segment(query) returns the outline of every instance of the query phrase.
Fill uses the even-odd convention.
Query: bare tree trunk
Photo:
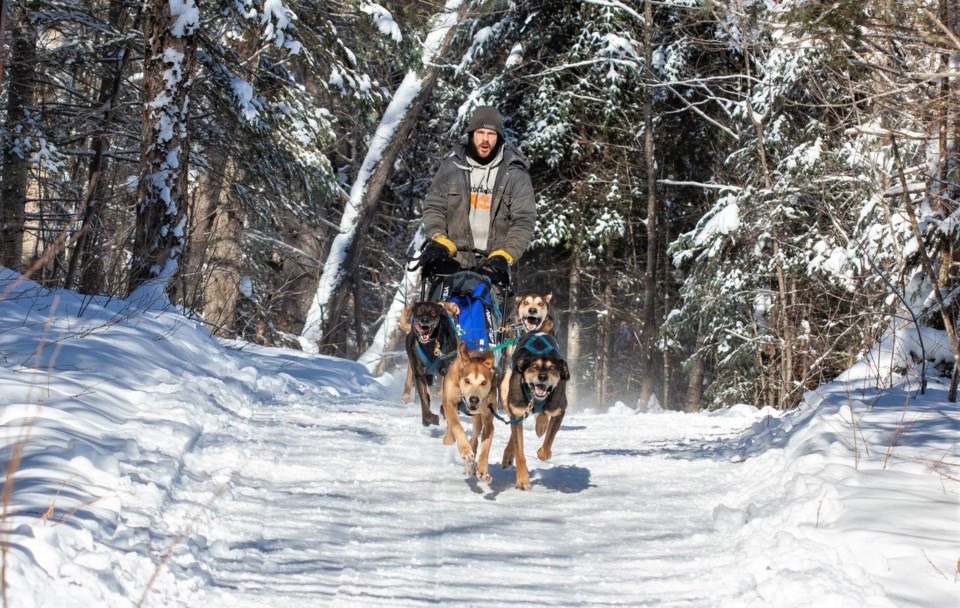
[[[206,249],[206,261],[207,273],[203,282],[203,315],[206,320],[214,325],[213,331],[220,335],[234,335],[237,304],[239,297],[239,286],[243,271],[241,263],[242,255],[241,243],[243,223],[243,213],[238,203],[229,201],[233,192],[232,184],[237,178],[236,162],[231,159],[226,166],[223,176],[224,183],[217,190],[218,196],[209,227],[209,239]]]
[[[280,311],[277,326],[281,331],[296,334],[300,333],[309,308],[310,299],[316,287],[316,278],[321,268],[320,264],[323,254],[324,244],[317,236],[315,231],[311,230],[296,217],[288,217],[284,222],[285,237],[283,242],[294,243],[299,254],[284,255],[282,274],[286,288],[281,296]]]
[[[777,389],[777,404],[780,410],[792,406],[793,384],[793,355],[794,341],[793,328],[789,313],[787,285],[781,257],[780,234],[774,219],[772,226],[773,253],[778,299],[777,327],[780,341],[779,380]],[[745,101],[748,116],[756,131],[757,147],[765,188],[769,192],[773,186],[765,146],[765,130],[764,121],[769,114],[759,117],[753,109],[752,98],[752,84],[748,84],[748,89]],[[743,47],[744,68],[748,83],[752,83],[750,56],[747,40],[744,36]]]
[[[7,0],[0,0],[0,88],[3,88],[6,66],[6,42],[7,20],[7,8],[8,4]]]
[[[131,293],[153,280],[158,279],[154,294],[144,294],[150,297],[160,296],[177,272],[184,246],[184,231],[189,152],[187,125],[189,114],[189,94],[191,89],[196,55],[195,35],[199,22],[171,15],[171,5],[164,0],[150,0],[145,8],[144,31],[146,42],[146,53],[144,61],[144,113],[141,133],[140,176],[137,191],[137,209],[129,287]]]
[[[569,295],[570,299],[567,326],[566,358],[571,377],[567,386],[568,402],[572,410],[580,406],[580,390],[577,371],[580,367],[580,343],[581,327],[579,315],[580,264],[580,247],[578,239],[574,239],[569,275]]]
[[[701,329],[698,329],[695,354],[693,355],[688,378],[686,397],[682,411],[691,412],[696,412],[701,408],[703,393],[703,383],[706,373],[706,363],[700,353],[705,340],[701,332],[702,326],[701,322]]]
[[[909,189],[898,147],[896,137],[891,133],[890,138],[895,164],[903,191],[904,207],[909,220],[914,237],[917,243],[923,270],[931,284],[933,295],[939,310],[955,361],[960,361],[960,337],[957,332],[957,327],[954,316],[944,300],[939,275],[934,268],[932,260],[925,247],[923,236],[909,193]],[[956,394],[955,393],[947,397],[956,400]]]
[[[656,186],[656,170],[653,131],[652,88],[655,81],[652,56],[653,34],[652,0],[645,0],[644,11],[644,48],[646,79],[644,90],[644,151],[646,167],[647,191],[647,207],[646,230],[647,234],[644,303],[641,364],[643,369],[639,398],[640,405],[644,407],[653,394],[656,384],[656,338],[658,327],[656,315],[658,244]]]
[[[613,277],[607,279],[603,294],[603,305],[606,313],[600,318],[600,338],[598,346],[597,387],[598,407],[606,407],[609,398],[608,390],[610,375],[612,321],[613,293],[612,295]],[[607,261],[612,265],[612,259]]]
[[[240,294],[240,283],[244,274],[242,242],[245,212],[234,185],[242,181],[243,170],[238,158],[238,146],[229,141],[222,141],[209,148],[209,166],[200,178],[191,219],[196,228],[191,232],[188,242],[190,276],[186,278],[183,298],[187,301],[200,299],[196,305],[216,335],[235,336],[238,328],[236,315]],[[232,41],[231,45],[238,55],[248,60],[255,57],[261,34],[257,28],[248,28],[240,39]],[[249,82],[256,82],[259,63],[251,60],[249,70],[245,75]]]
[[[945,175],[960,175],[960,77],[943,78],[946,89],[944,104],[945,122],[944,131],[949,142],[943,165]],[[940,5],[943,22],[955,32],[960,32],[960,9],[955,2],[941,0]],[[960,358],[955,360],[948,396],[949,402],[956,402],[960,380]],[[946,190],[945,201],[954,211],[960,204],[960,186],[955,179]],[[949,251],[942,261],[942,267],[947,274],[957,263],[956,235],[950,241]],[[951,54],[953,58],[953,65],[960,65],[960,44],[954,40],[954,47],[950,53],[944,53],[941,63],[945,72],[949,68]],[[947,284],[949,276],[942,283]]]
[[[29,16],[30,8],[23,8],[11,32],[11,55],[8,67],[8,95],[6,113],[8,141],[3,142],[2,188],[0,194],[0,264],[18,272],[23,272],[23,243],[29,164],[26,151],[19,150],[17,133],[26,128],[27,110],[33,104],[35,89],[36,49],[36,34]]]

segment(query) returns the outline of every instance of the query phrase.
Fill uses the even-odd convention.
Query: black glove
[[[426,266],[438,260],[450,258],[450,253],[446,247],[432,240],[426,240],[421,250],[420,257],[420,261],[422,265]]]
[[[509,287],[511,277],[509,261],[501,255],[490,255],[481,265],[478,269],[479,273],[490,278],[492,284],[501,288]]]
[[[461,268],[458,262],[452,258],[449,249],[445,246],[433,240],[427,240],[422,249],[420,254],[421,274],[426,277],[431,277],[438,274],[449,274]]]

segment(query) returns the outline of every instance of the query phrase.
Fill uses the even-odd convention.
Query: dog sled
[[[510,286],[495,286],[490,278],[480,273],[484,251],[466,248],[480,261],[473,266],[464,268],[454,261],[429,274],[422,273],[419,299],[442,302],[451,302],[457,305],[460,312],[455,320],[460,340],[472,351],[493,351],[499,364],[504,332],[504,315],[502,303],[509,294]]]

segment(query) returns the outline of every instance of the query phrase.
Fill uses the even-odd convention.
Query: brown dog
[[[446,373],[453,359],[457,354],[458,341],[452,319],[459,315],[459,307],[451,302],[422,301],[408,305],[401,314],[400,328],[407,333],[405,340],[405,346],[408,362],[407,374],[401,399],[401,403],[410,403],[412,399],[412,389],[415,384],[420,400],[423,426],[439,425],[439,417],[430,410],[431,396],[435,394],[439,395],[440,380]]]
[[[473,472],[478,443],[481,447],[476,469],[476,476],[486,482],[492,481],[488,469],[489,452],[493,433],[493,405],[496,394],[493,389],[495,382],[493,351],[469,351],[465,344],[461,343],[455,360],[444,378],[442,410],[447,421],[447,430],[442,442],[448,446],[456,441],[460,453],[463,457],[468,474]],[[469,444],[458,416],[458,408],[462,404],[473,420],[473,434]]]
[[[568,367],[560,352],[555,337],[544,331],[525,335],[517,345],[516,353],[511,363],[513,370],[504,402],[507,412],[515,422],[511,424],[511,436],[503,453],[502,468],[508,468],[516,459],[516,488],[525,490],[530,488],[529,475],[524,451],[523,428],[522,419],[530,413],[536,413],[536,431],[538,436],[545,436],[544,441],[536,455],[542,460],[548,460],[552,453],[552,444],[563,420],[567,406],[565,387],[570,377]]]

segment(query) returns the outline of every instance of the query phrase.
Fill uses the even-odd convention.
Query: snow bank
[[[363,367],[350,362],[237,343],[221,344],[201,326],[175,311],[141,310],[124,301],[45,289],[0,266],[0,452],[5,470],[12,461],[16,470],[13,484],[4,482],[4,492],[13,491],[3,526],[8,581],[7,598],[10,607],[56,606],[60,607],[135,606],[156,575],[150,606],[188,605],[196,583],[176,576],[180,544],[189,533],[174,505],[173,489],[181,483],[187,455],[201,438],[215,435],[222,422],[250,417],[253,405],[301,398],[305,391],[326,393],[344,399],[359,395],[378,396],[382,389]],[[212,499],[248,455],[237,454],[225,460],[222,474],[205,481],[194,500],[201,505]]]

